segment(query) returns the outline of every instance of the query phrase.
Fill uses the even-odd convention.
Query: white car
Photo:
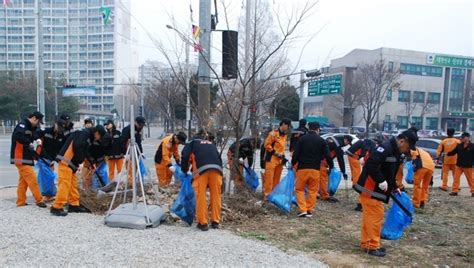
[[[327,133],[329,134],[324,134],[320,136],[325,140],[329,138],[333,140],[338,147],[341,147],[342,145],[342,150],[345,152],[350,146],[348,145],[343,147],[344,141],[343,142],[344,136],[348,135],[352,137],[352,144],[353,144],[359,140],[356,136],[352,134],[334,133]]]

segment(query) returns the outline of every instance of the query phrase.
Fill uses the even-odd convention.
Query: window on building
[[[390,61],[388,63],[388,70],[389,72],[393,72],[394,70],[394,62]]]
[[[397,121],[399,130],[400,129],[404,129],[408,128],[408,116],[397,116]]]
[[[469,122],[469,129],[470,131],[474,131],[474,119],[470,119]]]
[[[398,101],[401,102],[408,102],[410,101],[411,93],[410,91],[403,90],[399,90],[398,93]]]
[[[427,65],[421,65],[413,64],[401,63],[400,66],[400,72],[403,74],[416,75],[427,76],[438,77],[442,77],[442,67],[435,67]]]
[[[426,120],[426,124],[425,128],[429,130],[438,130],[438,118],[434,117],[427,117]]]
[[[385,115],[385,122],[390,122],[391,120],[391,115]]]
[[[387,92],[386,100],[389,101],[393,100],[392,99],[392,92],[393,94],[392,89],[389,89]]]
[[[425,101],[425,92],[415,91],[413,97],[413,102],[416,103],[424,103]]]
[[[427,102],[431,104],[438,104],[440,103],[440,99],[441,95],[440,93],[428,93],[428,98]]]
[[[416,127],[418,129],[422,129],[423,127],[423,118],[421,117],[412,116],[411,125],[411,127]]]
[[[465,69],[463,69],[453,68],[451,74],[451,79],[449,95],[449,104],[448,111],[453,112],[461,112],[463,109],[464,98],[465,76]]]

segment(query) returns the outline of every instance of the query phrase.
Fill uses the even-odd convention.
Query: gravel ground
[[[195,228],[179,227],[162,225],[156,228],[144,230],[133,230],[109,228],[103,224],[103,217],[87,214],[71,214],[64,218],[51,217],[48,210],[31,206],[16,208],[14,203],[9,200],[0,200],[0,267],[52,266],[56,267],[73,266],[185,266],[244,266],[248,267],[263,266],[294,267],[326,267],[322,263],[299,253],[293,252],[286,253],[274,247],[258,241],[241,238],[227,231],[213,230],[206,232],[199,231]]]

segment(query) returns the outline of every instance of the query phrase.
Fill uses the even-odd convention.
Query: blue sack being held
[[[268,201],[274,204],[286,213],[289,213],[291,210],[292,201],[293,197],[293,193],[295,189],[295,175],[294,170],[288,169],[288,173],[273,190],[268,197]]]
[[[173,164],[174,170],[175,168],[174,175],[175,179],[175,183],[179,183],[182,182],[183,178],[185,178],[187,176],[182,170],[179,164]]]
[[[334,168],[331,171],[330,176],[329,174],[328,191],[330,196],[334,196],[338,189],[339,185],[341,181],[342,175],[340,171],[338,169]]]
[[[195,215],[195,204],[196,206],[195,194],[191,184],[191,179],[192,179],[191,175],[186,175],[182,179],[182,183],[180,191],[176,199],[172,205],[171,211],[179,217],[184,221],[190,225],[192,225]]]
[[[40,191],[43,196],[49,197],[53,197],[56,195],[57,191],[56,184],[55,186],[56,175],[49,165],[48,165],[45,161],[41,160],[37,162],[38,172],[38,178],[37,176],[39,187],[40,187]]]
[[[393,202],[391,207],[385,215],[385,221],[382,230],[381,238],[389,240],[396,240],[400,239],[403,235],[404,231],[412,222],[412,218],[404,212],[396,202]],[[393,194],[392,198],[396,198],[401,204],[405,208],[414,216],[414,207],[410,198],[404,191],[400,193]]]
[[[96,169],[92,177],[92,190],[96,190],[108,184],[109,183],[108,166],[106,162],[102,162]]]
[[[412,161],[407,161],[406,163],[405,161],[404,168],[406,176],[405,177],[405,181],[409,184],[413,184],[414,178],[414,169]]]
[[[245,181],[248,187],[254,191],[255,192],[259,185],[259,179],[257,174],[254,170],[250,168],[244,167],[245,171],[244,170]]]

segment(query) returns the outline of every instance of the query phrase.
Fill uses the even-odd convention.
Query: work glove
[[[345,181],[346,180],[348,179],[348,175],[345,173],[343,173],[343,177]]]
[[[42,140],[41,139],[37,139],[36,142],[37,146],[42,146]]]
[[[174,166],[170,166],[169,169],[172,173],[175,173],[176,169]]]
[[[239,158],[239,160],[238,160],[240,165],[243,165],[244,163],[244,161],[243,160]]]
[[[130,160],[130,155],[126,155],[125,160],[128,161]]]
[[[383,182],[378,184],[379,189],[381,189],[383,191],[387,191],[388,187],[388,183],[385,181]]]
[[[362,166],[365,165],[365,159],[363,158],[362,157],[359,161]]]

